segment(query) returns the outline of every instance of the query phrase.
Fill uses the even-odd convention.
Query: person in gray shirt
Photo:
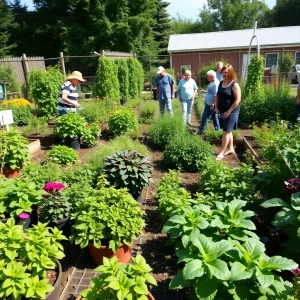
[[[207,73],[207,78],[210,83],[207,90],[208,91],[200,90],[200,92],[205,93],[205,104],[203,113],[201,119],[201,124],[197,133],[198,134],[203,134],[207,126],[207,124],[210,118],[212,118],[215,130],[220,130],[220,126],[218,117],[216,113],[216,98],[219,84],[219,80],[216,77],[216,72],[210,69]]]
[[[220,83],[223,79],[222,76],[221,71],[223,67],[223,63],[220,61],[219,61],[216,66],[217,69],[216,73],[216,77]]]

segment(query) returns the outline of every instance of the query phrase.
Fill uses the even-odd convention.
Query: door
[[[243,54],[243,58],[242,71],[242,76],[243,80],[246,80],[246,73],[248,65],[250,62],[252,57],[256,55],[257,54],[250,54],[250,56],[247,54]]]

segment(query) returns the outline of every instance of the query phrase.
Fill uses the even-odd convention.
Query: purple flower
[[[298,192],[300,187],[300,180],[299,176],[296,176],[296,178],[292,178],[287,181],[289,182],[286,182],[286,185],[285,192],[290,195],[291,194]]]
[[[300,268],[297,268],[290,271],[296,276],[300,276]]]
[[[50,182],[46,184],[45,183],[44,190],[49,193],[54,193],[59,191],[64,188],[65,188],[64,184],[57,182]]]
[[[30,216],[30,214],[24,212],[22,213],[18,216],[18,217],[23,220],[25,220],[29,218]]]

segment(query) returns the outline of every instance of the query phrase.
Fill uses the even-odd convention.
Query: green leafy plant
[[[141,98],[134,98],[132,99],[128,99],[127,102],[127,106],[134,108],[135,108],[140,105],[143,101]]]
[[[165,164],[172,168],[180,168],[186,171],[199,171],[201,168],[206,158],[212,157],[213,153],[213,147],[209,143],[205,141],[201,138],[197,136],[186,133],[180,134],[179,133],[173,137],[165,147],[165,150],[163,155]]]
[[[223,130],[218,130],[218,131],[212,128],[208,127],[205,131],[205,140],[220,139],[222,139],[223,134]],[[235,139],[240,137],[240,132],[238,130],[234,130],[232,132],[234,140]]]
[[[131,245],[133,239],[140,235],[145,224],[142,218],[144,214],[139,205],[125,189],[117,189],[113,187],[101,187],[99,191],[95,191],[94,195],[82,199],[78,199],[78,208],[75,208],[75,213],[71,216],[75,223],[71,241],[83,248],[87,246],[91,242],[96,248],[100,248],[104,239],[108,244],[110,249],[116,252],[122,243],[127,245]]]
[[[247,79],[245,87],[243,92],[244,92],[245,97],[246,96],[250,93],[260,89],[262,85],[263,74],[264,70],[264,57],[262,56],[258,56],[254,55],[251,59],[250,63],[247,68]]]
[[[120,97],[119,88],[119,83],[117,75],[116,67],[113,61],[106,57],[102,56],[99,59],[97,73],[97,77],[99,81],[96,83],[95,90],[95,94],[101,98],[109,96],[113,101],[119,101]]]
[[[156,120],[155,120],[149,129],[149,135],[151,143],[157,147],[161,149],[165,149],[166,145],[173,139],[174,139],[177,134],[179,135],[183,135],[186,131],[186,127],[183,123],[182,120],[182,116],[174,116],[173,118],[167,115],[166,115],[161,118]]]
[[[53,182],[49,182],[44,186],[44,190],[48,193],[43,195],[43,200],[40,205],[39,213],[39,219],[43,222],[55,222],[67,218],[71,216],[71,208],[72,210],[71,204],[65,194],[62,192],[65,187],[62,183]]]
[[[150,160],[146,157],[135,151],[129,150],[119,151],[112,155],[106,157],[103,170],[107,178],[112,184],[118,188],[127,188],[134,197],[138,197],[145,186],[149,186],[152,180],[151,175],[153,167]]]
[[[32,113],[32,109],[29,107],[19,106],[19,107],[7,105],[7,106],[1,108],[1,104],[0,107],[0,109],[3,110],[12,110],[13,114],[14,124],[16,124],[18,126],[23,126],[29,124],[31,120],[33,117]]]
[[[5,130],[0,130],[0,171],[2,171],[3,167],[8,167],[12,169],[18,169],[22,168],[23,164],[29,160],[29,153],[28,142],[26,138],[19,134],[19,132],[15,129],[11,128],[8,132]]]
[[[49,159],[62,165],[68,165],[72,164],[78,160],[78,153],[73,149],[66,146],[61,145],[57,145],[52,148],[47,155],[47,159]]]
[[[99,124],[97,123],[93,123],[88,125],[91,131],[92,135],[95,135],[93,136],[97,137],[101,136],[101,131],[99,127]]]
[[[0,269],[1,274],[0,281],[0,298],[14,300],[26,298],[27,299],[45,299],[47,294],[54,289],[49,283],[47,278],[46,271],[52,269],[56,269],[56,259],[61,259],[65,256],[63,252],[63,248],[59,241],[67,239],[55,228],[49,228],[44,224],[40,223],[28,229],[26,233],[23,232],[23,226],[15,225],[13,217],[5,223],[0,222],[0,262],[1,260]]]
[[[57,104],[58,92],[60,89],[60,87],[64,80],[64,78],[58,67],[48,67],[46,71],[36,70],[30,71],[28,75],[29,92],[31,97],[37,105],[41,114],[49,119],[53,116],[57,115]]]
[[[137,79],[138,76],[137,75],[136,63],[134,58],[127,58],[128,73],[130,74],[129,79],[129,84],[128,91],[129,95],[131,98],[135,98],[138,96],[139,92],[139,82]]]
[[[59,117],[56,119],[55,132],[59,137],[64,138],[68,137],[71,138],[80,137],[84,132],[86,124],[85,120],[79,115],[71,112],[69,113]]]
[[[23,133],[28,134],[30,133],[31,134],[39,135],[44,133],[47,131],[48,125],[45,118],[43,117],[39,118],[35,116],[32,116],[34,117],[30,119],[27,127],[23,132]]]
[[[243,164],[238,168],[233,169],[221,162],[209,159],[203,163],[202,173],[200,181],[200,191],[207,195],[211,197],[216,201],[229,201],[237,199],[242,199],[246,201],[250,204],[257,202],[259,198],[256,192],[256,185],[253,178],[254,172],[253,168],[249,165]]]
[[[36,185],[28,180],[20,178],[12,179],[0,179],[0,184],[1,188],[0,197],[1,200],[0,205],[0,217],[4,218],[9,216],[16,217],[23,212],[31,213],[33,204],[34,205],[41,203],[43,191],[37,189]]]
[[[135,111],[127,108],[122,108],[117,110],[112,113],[108,124],[109,128],[114,135],[120,135],[131,132],[137,129],[138,127],[138,122],[135,113]]]
[[[129,77],[128,66],[126,60],[121,58],[122,59],[115,59],[114,62],[116,64],[118,80],[119,84],[119,88],[120,96],[121,99],[127,99],[129,96]]]
[[[92,147],[96,145],[97,143],[96,139],[95,141],[95,136],[92,132],[91,128],[87,127],[84,131],[81,137],[81,140],[84,146],[88,147]]]
[[[139,254],[134,258],[132,258],[134,264],[123,264],[119,262],[116,257],[109,259],[104,257],[103,265],[96,268],[95,271],[100,272],[99,276],[92,280],[90,288],[81,292],[82,298],[88,300],[90,299],[117,300],[128,299],[137,300],[147,300],[148,290],[146,283],[147,282],[153,285],[157,285],[156,281],[150,273],[152,269],[146,262],[146,260]]]
[[[151,124],[157,116],[158,112],[158,106],[156,102],[152,101],[148,101],[144,103],[143,103],[141,107],[139,121],[141,123],[147,124]]]

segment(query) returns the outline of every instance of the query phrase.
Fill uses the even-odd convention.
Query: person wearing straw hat
[[[68,113],[69,111],[76,112],[76,109],[78,109],[82,106],[78,103],[78,92],[76,88],[81,82],[86,82],[86,80],[82,78],[82,73],[78,71],[74,71],[71,75],[67,77],[67,81],[64,82],[61,87],[60,94],[58,102],[58,111],[59,115],[63,115]]]

